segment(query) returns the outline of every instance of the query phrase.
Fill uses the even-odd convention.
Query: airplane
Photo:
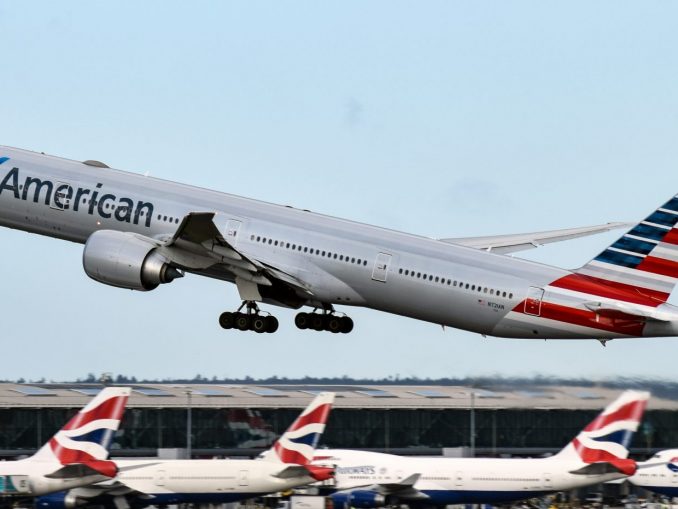
[[[678,496],[678,449],[671,449],[658,452],[645,462],[639,462],[639,466],[645,467],[628,478],[628,481],[634,485],[656,493],[670,497],[674,497]]]
[[[315,449],[325,427],[334,397],[334,393],[319,393],[282,436],[274,443],[273,447],[256,459],[250,460],[229,459],[187,460],[116,460],[119,472],[113,483],[103,483],[36,498],[36,507],[43,509],[71,509],[77,507],[100,506],[119,508],[133,507],[164,506],[175,504],[220,504],[258,497],[266,494],[284,491],[318,481],[325,481],[333,476],[333,468],[313,465],[312,461]]]
[[[33,455],[27,458],[15,461],[0,462],[0,495],[39,496],[114,478],[118,474],[118,469],[114,462],[108,460],[108,449],[121,421],[130,392],[130,388],[110,387],[104,389],[70,420],[41,448]]]
[[[554,456],[543,458],[454,458],[406,457],[381,453],[345,450],[318,450],[313,463],[319,466],[334,467],[336,476],[328,484],[335,491],[331,496],[335,507],[373,508],[403,504],[426,507],[470,503],[505,503],[578,488],[627,477],[637,472],[636,462],[628,457],[628,446],[642,418],[649,396],[648,392],[626,391],[607,407],[568,444]]]
[[[509,256],[513,252],[626,226],[622,223],[531,233],[483,237],[435,239],[419,236],[109,168],[99,161],[75,161],[0,145],[0,225],[84,244],[83,265],[87,275],[100,283],[145,292],[192,273],[236,284],[242,303],[236,311],[224,311],[218,318],[223,329],[275,333],[279,325],[277,318],[260,310],[260,302],[296,309],[313,307],[312,312],[300,311],[293,320],[299,329],[348,333],[355,325],[350,317],[337,311],[334,306],[359,306],[496,337],[544,339],[597,339],[603,344],[611,338],[678,336],[678,308],[666,302],[678,279],[678,196],[673,197],[580,269],[567,270]]]

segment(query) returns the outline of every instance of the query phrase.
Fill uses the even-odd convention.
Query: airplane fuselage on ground
[[[359,507],[377,507],[395,503],[420,504],[424,506],[469,503],[502,503],[535,497],[559,491],[565,491],[625,477],[625,475],[617,472],[600,475],[584,475],[575,473],[583,464],[579,461],[564,461],[554,458],[530,459],[515,458],[503,459],[479,458],[427,458],[405,457],[369,452],[338,450],[319,450],[319,458],[332,457],[327,462],[335,465],[334,489],[345,491],[333,496],[336,502],[348,501],[352,505]],[[413,475],[418,477],[412,487],[398,485]],[[381,490],[369,488],[371,486],[382,486]],[[316,460],[317,464],[325,464],[322,460]]]
[[[629,289],[606,286],[599,281],[562,269],[459,245],[195,187],[141,175],[0,146],[0,225],[84,244],[96,232],[112,230],[133,233],[153,240],[172,267],[236,283],[244,300],[255,300],[296,308],[306,305],[328,309],[332,305],[360,306],[493,336],[524,338],[585,338],[604,339],[633,336],[670,336],[678,333],[676,308]],[[213,224],[221,235],[221,245],[197,240],[193,230],[167,244],[185,224],[184,218],[195,213],[214,213]],[[602,314],[585,306],[591,301],[615,303],[620,299],[633,307],[634,313]],[[633,314],[639,309],[671,317],[662,321],[647,321]]]

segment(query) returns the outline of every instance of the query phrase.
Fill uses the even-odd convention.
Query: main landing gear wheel
[[[350,333],[353,329],[353,320],[347,316],[334,316],[333,311],[328,313],[307,313],[303,312],[299,313],[295,316],[295,323],[296,327],[303,330],[308,329],[319,331],[328,331],[334,333]]]
[[[235,312],[224,312],[219,317],[219,324],[224,329],[236,329],[242,331],[250,330],[259,333],[272,333],[277,331],[279,326],[278,320],[273,315],[262,316],[256,304],[252,302],[246,302]],[[247,306],[247,313],[240,312],[243,306]]]

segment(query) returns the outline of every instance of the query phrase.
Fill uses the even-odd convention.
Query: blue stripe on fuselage
[[[540,496],[554,492],[554,490],[520,491],[501,491],[461,490],[420,490],[430,498],[419,501],[421,505],[441,505],[471,503],[489,503],[517,501]],[[408,505],[416,505],[418,501],[412,500],[407,500]]]
[[[232,492],[228,493],[218,493],[146,493],[151,497],[142,499],[140,498],[130,501],[133,507],[147,507],[151,505],[158,506],[181,504],[204,504],[209,503],[214,504],[235,502],[258,497],[264,495],[264,493],[241,492],[237,493]]]

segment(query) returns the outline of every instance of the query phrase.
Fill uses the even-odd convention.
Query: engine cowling
[[[82,505],[84,501],[81,501],[75,496],[68,491],[63,491],[41,496],[35,498],[34,503],[34,507],[37,509],[74,509]]]
[[[157,246],[152,239],[132,233],[109,230],[100,230],[92,234],[87,240],[83,253],[83,266],[88,276],[98,282],[117,287],[142,291],[152,290],[161,284],[169,283],[183,274],[169,264],[167,260],[157,252]]]
[[[366,490],[355,490],[350,492],[333,494],[331,497],[335,508],[352,507],[364,509],[370,509],[382,507],[386,506],[386,500],[385,496],[374,491]]]

